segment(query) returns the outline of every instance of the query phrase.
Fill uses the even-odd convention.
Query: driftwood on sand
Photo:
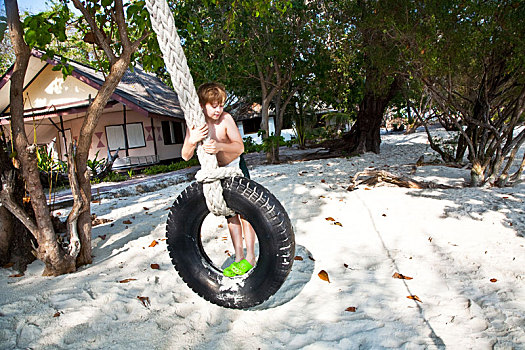
[[[449,189],[457,187],[442,184],[438,184],[431,182],[419,181],[403,175],[398,175],[382,170],[371,169],[356,173],[353,178],[351,185],[346,189],[350,191],[354,190],[357,186],[362,184],[370,186],[374,186],[382,182],[389,183],[401,187],[419,189],[426,189],[430,188],[443,189]],[[357,180],[361,177],[367,177],[362,180]]]

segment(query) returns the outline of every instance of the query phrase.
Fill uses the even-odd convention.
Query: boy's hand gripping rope
[[[205,124],[205,120],[193,81],[174,21],[173,16],[166,0],[146,0],[146,6],[150,15],[152,26],[156,34],[160,49],[161,49],[166,67],[170,74],[173,86],[178,95],[179,101],[189,128],[197,127]],[[205,153],[201,146],[197,146],[197,155],[202,169],[196,173],[197,181],[202,182],[207,205],[210,212],[218,216],[228,216],[235,214],[225,203],[220,179],[243,174],[239,168],[219,168],[215,155]]]

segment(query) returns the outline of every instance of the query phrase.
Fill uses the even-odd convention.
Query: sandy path
[[[22,278],[7,277],[15,271],[0,269],[0,349],[73,349],[343,349],[382,348],[519,349],[525,344],[525,185],[504,189],[411,190],[392,187],[360,188],[351,192],[345,190],[353,173],[370,166],[407,174],[421,153],[429,160],[432,156],[423,135],[389,135],[384,138],[381,155],[368,154],[350,159],[329,159],[270,166],[257,166],[251,171],[254,179],[272,191],[288,211],[296,232],[297,260],[287,281],[275,296],[263,304],[250,310],[229,310],[210,304],[193,293],[176,274],[169,259],[164,239],[167,210],[174,198],[187,184],[179,184],[153,192],[117,198],[105,198],[92,208],[98,217],[114,221],[94,228],[94,263],[76,273],[54,278],[41,277],[42,265],[35,261]],[[436,167],[419,167],[415,178],[459,185],[468,178],[468,170]],[[321,280],[317,275],[321,269],[328,273],[331,283]],[[405,280],[391,278],[395,271],[414,279]],[[136,296],[148,297],[151,304],[145,307]],[[332,217],[343,226],[333,225],[326,217]],[[422,302],[407,299],[408,295],[417,295]],[[348,307],[356,307],[356,312],[344,311]],[[220,252],[229,242],[220,242]],[[118,282],[129,278],[135,279],[125,283]],[[159,264],[158,270],[149,266]]]

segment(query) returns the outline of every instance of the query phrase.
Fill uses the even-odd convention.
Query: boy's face
[[[214,120],[218,120],[223,112],[223,104],[221,104],[217,102],[207,102],[203,107],[204,112],[205,116]]]

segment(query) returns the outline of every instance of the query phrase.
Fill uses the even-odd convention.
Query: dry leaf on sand
[[[401,279],[409,280],[413,279],[412,277],[404,276],[404,275],[397,272],[395,272],[392,277],[394,278]]]
[[[137,296],[137,297],[141,302],[144,306],[148,308],[150,305],[150,301],[149,297],[147,297]]]
[[[127,278],[129,279],[125,279],[118,282],[121,283],[127,283],[131,281],[135,281],[137,279],[131,278]]]
[[[411,295],[406,297],[409,299],[411,299],[422,303],[422,301],[420,299],[417,295]]]
[[[329,277],[327,272],[325,270],[321,270],[318,274],[319,278],[330,283]]]

